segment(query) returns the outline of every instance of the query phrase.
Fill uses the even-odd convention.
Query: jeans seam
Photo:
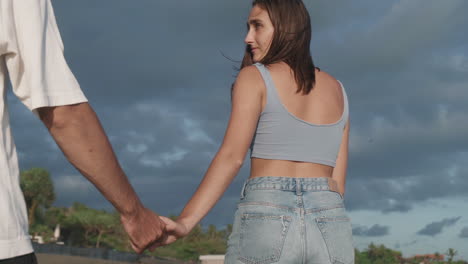
[[[294,212],[298,212],[299,208],[284,206],[263,202],[244,202],[238,204],[238,208],[240,207],[253,205],[258,205],[283,209],[290,210],[288,211]],[[330,210],[335,209],[344,208],[344,206],[342,205],[336,205],[338,206],[333,206],[321,208],[307,209],[305,209],[305,215],[318,212]]]
[[[350,218],[346,216],[338,216],[336,217],[320,217],[316,218],[316,221],[321,223],[325,222],[350,222]]]
[[[240,207],[254,205],[259,205],[264,206],[277,208],[284,209],[288,210],[292,212],[297,212],[298,210],[298,208],[291,207],[278,205],[264,202],[246,202],[238,204],[238,207]]]
[[[244,182],[243,186],[242,186],[240,198],[242,201],[245,197],[245,193],[247,184],[247,180],[246,182]]]
[[[321,208],[317,208],[309,209],[305,210],[305,214],[309,214],[319,212],[335,209],[344,208],[344,206],[342,205],[336,205],[338,206],[333,206]]]
[[[332,190],[328,190],[328,191],[338,194],[343,201],[344,201],[344,197],[340,192]]]

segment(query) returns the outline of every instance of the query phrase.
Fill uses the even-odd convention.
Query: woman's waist
[[[249,179],[245,182],[241,191],[241,197],[238,206],[243,207],[247,207],[253,209],[266,208],[264,209],[273,208],[289,210],[297,208],[324,210],[340,208],[344,208],[343,198],[338,191],[336,182],[331,178],[326,177],[302,178],[280,177],[265,176]]]
[[[261,176],[257,177],[251,177],[244,183],[243,188],[245,190],[268,190],[289,191],[298,194],[305,192],[314,191],[327,191],[338,192],[338,187],[337,183],[333,178],[329,177],[293,177],[271,176]]]
[[[253,178],[267,176],[288,177],[291,178],[322,178],[324,177],[331,178],[333,171],[333,167],[321,164],[308,162],[302,162],[283,160],[262,159],[256,158],[251,158],[251,164],[250,177],[248,178]]]

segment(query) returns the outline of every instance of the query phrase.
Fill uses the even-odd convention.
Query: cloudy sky
[[[313,26],[312,54],[317,65],[343,82],[349,96],[351,121],[350,152],[346,204],[353,222],[356,247],[363,249],[372,241],[399,250],[406,256],[437,251],[443,253],[450,247],[457,249],[461,257],[468,258],[468,35],[464,33],[468,24],[468,0],[406,0],[384,1],[360,0],[349,1],[305,0],[311,15]],[[230,108],[229,93],[244,46],[245,24],[251,1],[187,0],[81,0],[77,1],[53,1],[69,64],[106,129],[121,163],[145,204],[163,215],[178,214],[195,189],[222,139]],[[56,206],[68,206],[76,200],[96,208],[110,208],[108,202],[69,165],[39,121],[10,93],[8,97],[13,129],[18,149],[21,168],[44,167],[52,173],[58,196]],[[221,227],[231,222],[242,183],[248,176],[248,161],[223,198],[202,223],[214,223]]]

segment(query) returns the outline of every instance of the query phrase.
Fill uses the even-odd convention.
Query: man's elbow
[[[68,105],[52,107],[46,107],[38,109],[39,116],[41,120],[44,124],[49,130],[60,130],[65,129],[75,124],[79,124],[81,119],[85,118],[85,108],[87,108],[87,103],[82,103],[84,104]]]

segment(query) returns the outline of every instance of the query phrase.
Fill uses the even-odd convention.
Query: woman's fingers
[[[168,231],[168,232],[176,230],[177,226],[177,223],[172,220],[169,218],[163,216],[159,216],[162,221],[166,224],[166,231]]]
[[[185,236],[189,233],[189,231],[186,226],[181,223],[180,223],[169,218],[163,216],[159,216],[162,221],[166,226],[165,225],[166,230],[166,234],[170,237],[172,237],[168,240],[170,244],[179,238]],[[160,240],[163,241],[166,239]]]

